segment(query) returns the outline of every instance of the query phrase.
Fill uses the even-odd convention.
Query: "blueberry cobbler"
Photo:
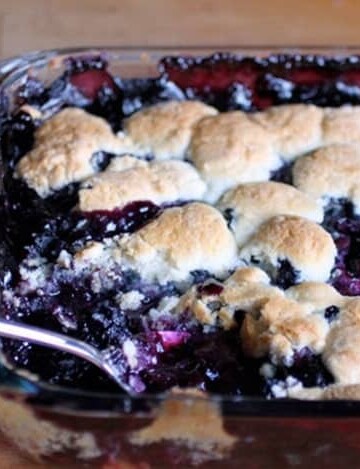
[[[16,92],[11,112],[3,96],[1,110],[1,151],[3,156],[1,310],[3,317],[67,334],[109,352],[119,373],[135,393],[156,393],[176,387],[189,387],[211,393],[245,396],[323,398],[360,394],[360,272],[360,59],[356,57],[336,59],[308,56],[272,56],[261,60],[219,54],[208,58],[165,58],[160,62],[158,79],[125,79],[111,74],[103,57],[78,57],[66,62],[65,72],[49,85],[30,75]],[[2,340],[2,356],[7,363],[50,383],[85,390],[123,392],[95,367],[69,355],[26,343]]]

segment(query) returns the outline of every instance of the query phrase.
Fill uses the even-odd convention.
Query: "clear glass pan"
[[[177,391],[172,394],[134,398],[104,394],[79,392],[35,382],[2,369],[0,373],[0,429],[6,438],[27,454],[38,460],[50,462],[48,467],[99,467],[104,469],[168,467],[188,467],[192,465],[209,468],[242,466],[247,468],[292,467],[318,468],[320,464],[326,467],[357,467],[360,456],[360,401],[314,401],[308,402],[284,400],[273,401],[215,396],[203,397],[190,392]],[[11,100],[13,93],[29,74],[49,82],[62,73],[65,57],[80,55],[105,54],[109,62],[111,72],[126,77],[143,77],[156,76],[158,60],[167,55],[204,56],[216,52],[213,48],[169,49],[81,48],[32,53],[0,62],[0,91]],[[330,56],[359,54],[360,48],[270,48],[233,47],[226,51],[251,56],[264,56],[273,53],[319,53]]]

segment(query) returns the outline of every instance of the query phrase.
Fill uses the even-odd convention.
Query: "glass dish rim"
[[[28,377],[25,372],[19,371],[19,373],[9,372],[8,378],[0,382],[0,395],[15,398],[21,396],[38,408],[49,409],[54,413],[79,414],[79,408],[85,408],[86,415],[94,415],[104,417],[114,417],[126,414],[132,415],[134,404],[144,403],[160,405],[168,399],[193,402],[206,401],[220,404],[224,415],[255,417],[308,417],[321,418],[360,417],[360,400],[324,400],[268,399],[260,397],[232,396],[205,393],[201,396],[195,396],[184,393],[174,394],[170,392],[154,394],[143,394],[132,396],[125,394],[116,394],[86,391],[48,384]],[[141,61],[150,64],[167,55],[187,54],[194,57],[210,55],[222,52],[241,56],[281,54],[317,54],[335,57],[347,55],[360,54],[360,46],[319,46],[315,45],[297,46],[257,46],[245,45],[213,46],[172,46],[168,47],[136,46],[91,46],[56,48],[34,51],[0,60],[0,93],[35,65],[39,66],[61,56],[87,54],[110,54],[124,60],[140,65]],[[89,405],[96,401],[96,410],[90,410]]]

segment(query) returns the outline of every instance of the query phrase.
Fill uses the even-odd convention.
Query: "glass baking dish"
[[[209,468],[242,466],[248,468],[277,467],[317,467],[321,464],[327,467],[357,467],[360,454],[360,401],[310,401],[254,399],[220,396],[204,396],[192,391],[177,390],[163,395],[134,397],[80,392],[40,383],[2,368],[0,372],[0,428],[5,438],[26,455],[49,467],[97,467],[105,469],[196,466]],[[78,55],[106,54],[111,72],[124,77],[149,77],[158,75],[158,60],[167,55],[204,56],[214,53],[214,49],[149,49],[98,48],[94,49],[73,49],[37,52],[7,60],[0,64],[0,93],[9,99],[11,106],[13,93],[24,81],[29,74],[49,83],[64,71],[63,60]],[[236,54],[261,57],[274,53],[319,53],[330,56],[360,54],[360,48],[329,49],[325,48],[234,48],[225,49]]]

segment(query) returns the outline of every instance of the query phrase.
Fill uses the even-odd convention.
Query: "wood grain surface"
[[[0,0],[0,57],[4,58],[30,50],[74,45],[171,46],[207,45],[221,47],[233,45],[286,45],[290,46],[305,45],[360,45],[360,0],[354,0],[213,0],[51,0]],[[0,440],[0,469],[29,469],[35,467],[19,457],[16,450]]]
[[[232,45],[360,45],[360,0],[172,0],[0,0],[0,54],[4,57],[30,50],[75,45],[122,45],[126,46],[201,45],[221,46]]]

